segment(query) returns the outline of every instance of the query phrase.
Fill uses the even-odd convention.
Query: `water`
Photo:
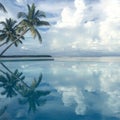
[[[9,61],[1,62],[0,67],[0,120],[120,120],[120,68],[120,64],[119,60],[93,60],[89,59],[85,60],[78,59],[80,60],[73,59],[72,60],[58,59],[58,58],[53,61]]]

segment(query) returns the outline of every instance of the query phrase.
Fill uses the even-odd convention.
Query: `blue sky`
[[[47,16],[46,20],[50,22],[52,24],[51,25],[48,30],[44,31],[45,30],[40,30],[43,40],[42,44],[39,44],[38,40],[36,39],[34,40],[30,35],[30,33],[27,34],[23,45],[21,45],[17,48],[18,52],[16,53],[25,54],[34,53],[39,54],[46,53],[44,54],[61,55],[78,55],[78,56],[85,53],[90,54],[92,53],[97,54],[119,54],[120,52],[120,1],[118,0],[0,0],[2,2],[9,12],[6,14],[0,12],[0,20],[4,20],[6,18],[11,17],[16,19],[16,16],[17,12],[22,11],[27,11],[26,4],[30,4],[35,3],[38,10],[39,9],[45,11]],[[13,46],[6,54],[16,54],[15,51],[14,53],[15,49]]]

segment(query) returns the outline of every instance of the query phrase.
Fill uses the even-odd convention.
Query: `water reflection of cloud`
[[[65,63],[65,65],[63,66],[57,64],[52,66],[53,67],[49,69],[50,71],[53,70],[53,82],[51,79],[51,83],[62,95],[62,99],[65,106],[68,106],[75,105],[75,110],[76,114],[81,115],[86,114],[87,112],[92,110],[100,113],[101,114],[108,116],[120,117],[120,101],[119,103],[120,95],[120,87],[119,89],[120,83],[120,79],[119,81],[120,75],[120,69],[119,71],[120,64],[118,63],[96,63],[98,64],[90,63],[81,63],[83,64],[77,63]]]
[[[74,103],[76,103],[75,107],[76,105],[75,110],[76,114],[80,115],[78,114],[84,115],[86,110],[86,104],[84,102],[84,97],[81,91],[79,91],[75,88],[70,88],[72,87],[65,89],[67,88],[57,88],[59,89],[57,90],[62,92],[62,99],[65,106],[69,106],[73,104]]]

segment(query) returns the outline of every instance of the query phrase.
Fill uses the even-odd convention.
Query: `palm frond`
[[[4,114],[7,108],[7,105],[3,106],[0,110],[0,117]]]
[[[2,3],[0,3],[0,10],[5,11],[3,12],[7,12],[7,11]]]
[[[23,12],[19,12],[17,15],[18,18],[27,18],[27,14]]]
[[[38,82],[35,78],[34,81],[32,83],[31,88],[33,89],[37,88],[42,80],[42,73],[39,77]]]
[[[9,21],[8,22],[8,24],[10,27],[14,27],[17,22],[17,21],[10,18],[5,20]]]
[[[36,30],[36,34],[40,43],[42,43],[42,38],[40,34],[36,28],[35,32]]]
[[[49,22],[45,21],[37,21],[36,25],[39,26],[49,26],[50,25]]]
[[[35,17],[46,17],[45,12],[38,10],[37,10],[35,14]]]
[[[27,4],[28,9],[28,13],[29,12],[31,8],[29,4]]]
[[[38,39],[40,42],[41,43],[42,42],[42,38],[40,34],[37,29],[36,29],[33,27],[31,27],[30,30],[33,37],[34,38],[38,37]]]
[[[0,29],[0,33],[6,32],[5,31],[3,28],[1,31]]]
[[[31,35],[34,37],[32,38],[36,38],[36,32],[34,27],[32,26],[31,25],[30,29]]]
[[[6,23],[3,21],[1,21],[0,24],[3,24],[1,25],[6,26]]]
[[[31,7],[32,17],[35,13],[35,4],[33,3]]]
[[[45,91],[41,90],[37,92],[39,93],[37,94],[40,94],[40,96],[46,96],[50,94],[50,91],[45,90],[47,91]]]
[[[30,6],[31,5],[27,5],[28,7],[28,19],[32,19],[35,12],[35,7],[34,3]]]
[[[19,27],[22,27],[22,29],[27,27],[31,25],[29,20],[25,19],[24,19],[19,23]]]
[[[0,41],[2,41],[6,38],[6,34],[0,34]]]

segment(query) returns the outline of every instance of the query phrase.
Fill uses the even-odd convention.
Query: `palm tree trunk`
[[[0,55],[1,57],[11,46],[18,40],[28,31],[30,30],[28,29],[24,31],[23,32],[15,41],[14,41],[3,50]]]
[[[15,75],[14,74],[7,66],[2,63],[0,63],[6,70],[10,73],[18,80],[20,80],[27,88],[31,88],[23,81],[21,81],[22,80]],[[4,73],[1,69],[0,72],[1,72],[5,74],[5,71]]]
[[[2,70],[0,68],[0,72],[4,74],[7,74]]]
[[[3,42],[5,43],[0,44],[0,47],[4,46],[3,45],[7,43],[8,42]]]
[[[0,56],[2,56],[7,50],[8,49],[15,43],[18,39],[16,40],[9,45],[1,52]]]

